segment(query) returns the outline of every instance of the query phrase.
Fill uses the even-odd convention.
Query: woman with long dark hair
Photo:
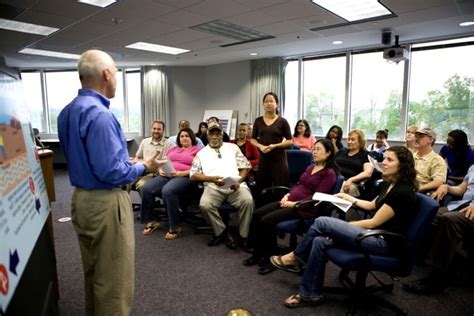
[[[255,210],[250,227],[250,232],[247,246],[255,248],[252,256],[242,262],[248,267],[259,263],[260,267],[258,270],[259,274],[265,274],[275,270],[269,261],[270,255],[275,253],[277,249],[277,236],[276,225],[280,222],[295,219],[313,219],[319,215],[316,208],[305,210],[296,211],[295,206],[298,201],[307,200],[311,199],[315,192],[327,193],[331,192],[336,182],[337,168],[335,162],[334,148],[331,141],[326,139],[320,139],[314,144],[312,153],[315,163],[311,164],[301,176],[298,182],[280,201],[271,203]]]
[[[300,150],[311,152],[316,141],[315,137],[312,134],[308,121],[304,119],[297,120],[294,130],[293,139],[293,144],[298,146]]]
[[[325,268],[327,260],[325,254],[327,250],[334,246],[352,249],[360,249],[355,241],[355,237],[366,230],[378,228],[404,235],[416,212],[416,193],[418,186],[416,179],[416,173],[413,156],[408,148],[401,146],[395,146],[387,149],[383,162],[383,173],[385,181],[381,185],[381,192],[373,201],[360,200],[342,192],[336,195],[367,211],[375,211],[375,215],[370,219],[348,222],[332,217],[318,217],[305,236],[303,240],[294,251],[282,256],[271,256],[271,262],[275,267],[286,270],[292,270],[301,263],[306,264],[306,268],[299,287],[299,293],[291,296],[285,300],[285,306],[290,307],[298,307],[317,304],[321,303]],[[362,249],[371,254],[386,255],[397,252],[397,246],[389,238],[383,239],[373,236],[365,239],[361,244]]]
[[[442,147],[439,154],[447,161],[448,167],[448,180],[452,185],[459,184],[462,182],[469,168],[474,162],[474,153],[469,144],[467,134],[461,130],[457,129],[449,132],[448,135],[447,144]]]
[[[344,148],[344,146],[342,143],[342,139],[343,133],[342,128],[337,125],[332,125],[334,126],[331,126],[327,133],[326,138],[327,139],[331,140],[335,148],[336,153],[340,150]]]
[[[197,133],[195,134],[196,138],[200,138],[204,135],[207,135],[207,133],[208,126],[207,122],[200,122],[199,124]]]

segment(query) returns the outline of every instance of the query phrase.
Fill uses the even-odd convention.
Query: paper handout
[[[352,205],[352,203],[345,200],[337,197],[333,195],[322,193],[317,192],[313,195],[312,199],[320,202],[324,201],[332,203],[334,205],[343,211],[346,212],[349,210]]]
[[[239,184],[240,177],[227,177],[223,179],[224,185],[218,188],[224,189],[227,189],[231,187],[231,186],[235,184]]]
[[[373,168],[382,173],[383,173],[382,167],[382,163],[379,162],[369,155],[368,156],[369,161]]]
[[[162,172],[164,172],[167,177],[171,177],[176,171],[174,167],[169,159],[165,159],[161,160],[158,160],[159,163],[163,163],[160,167]]]

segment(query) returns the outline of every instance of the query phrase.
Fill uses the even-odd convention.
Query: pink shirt
[[[300,149],[300,150],[307,151],[311,152],[316,141],[315,137],[311,135],[310,137],[305,137],[302,139],[298,137],[293,137],[293,143],[301,148]]]
[[[176,146],[168,151],[166,155],[170,160],[172,164],[176,171],[187,171],[191,169],[193,159],[202,147],[197,146],[193,146],[189,148],[184,148]]]

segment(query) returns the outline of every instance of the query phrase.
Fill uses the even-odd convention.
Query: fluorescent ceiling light
[[[176,55],[188,52],[191,50],[172,47],[154,44],[150,43],[142,42],[139,42],[125,46],[128,48],[155,52],[167,54]]]
[[[101,7],[103,8],[115,3],[119,1],[117,0],[77,0],[77,2],[78,2],[95,6]]]
[[[436,46],[442,45],[446,45],[460,43],[472,42],[474,41],[474,37],[464,37],[462,38],[453,39],[447,40],[436,41],[421,43],[414,44],[413,43],[412,48],[417,48],[431,46],[437,45]]]
[[[38,25],[22,22],[10,20],[0,18],[0,29],[4,29],[9,30],[20,32],[47,36],[59,30],[58,28],[49,27],[40,25]]]
[[[459,24],[459,26],[466,27],[466,26],[470,26],[474,25],[474,21],[465,21],[467,22],[463,22]]]
[[[24,54],[26,54],[37,55],[49,57],[53,57],[69,59],[79,59],[81,55],[64,53],[59,52],[44,50],[28,48],[25,48],[18,52]]]
[[[383,5],[376,0],[310,0],[315,4],[333,13],[350,22],[371,19],[380,17],[384,17],[393,15],[394,14]]]
[[[253,41],[265,39],[272,38],[272,37],[264,33],[224,21],[220,20],[216,20],[209,22],[190,27],[190,29],[203,32],[209,33],[215,35],[233,39],[241,41]]]
[[[336,40],[332,42],[332,44],[337,45],[343,44],[343,41],[339,40]]]
[[[258,54],[259,53],[253,52],[249,54],[252,56],[257,56]]]

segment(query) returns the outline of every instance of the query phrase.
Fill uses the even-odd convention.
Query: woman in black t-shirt
[[[377,211],[371,219],[349,222],[330,217],[318,217],[305,236],[301,244],[292,252],[283,256],[271,256],[271,261],[274,266],[286,270],[295,270],[301,261],[307,265],[299,289],[299,293],[286,299],[285,305],[289,307],[303,306],[320,303],[322,298],[321,291],[323,285],[326,260],[325,255],[326,251],[334,246],[352,249],[359,249],[354,240],[356,236],[368,229],[380,228],[404,235],[415,214],[416,202],[416,191],[418,187],[413,155],[408,149],[402,146],[397,146],[387,149],[383,162],[383,173],[385,180],[381,193],[372,201],[360,200],[344,193],[339,193],[335,196],[342,198],[367,211]],[[388,240],[374,237],[365,238],[361,245],[362,249],[372,254],[386,255],[396,250],[395,245]]]
[[[341,174],[346,178],[341,191],[356,197],[361,195],[358,188],[358,183],[371,177],[373,170],[373,168],[369,162],[368,158],[368,154],[365,148],[365,136],[362,130],[354,130],[349,133],[347,141],[348,148],[338,151],[336,155],[336,161],[340,168]]]

